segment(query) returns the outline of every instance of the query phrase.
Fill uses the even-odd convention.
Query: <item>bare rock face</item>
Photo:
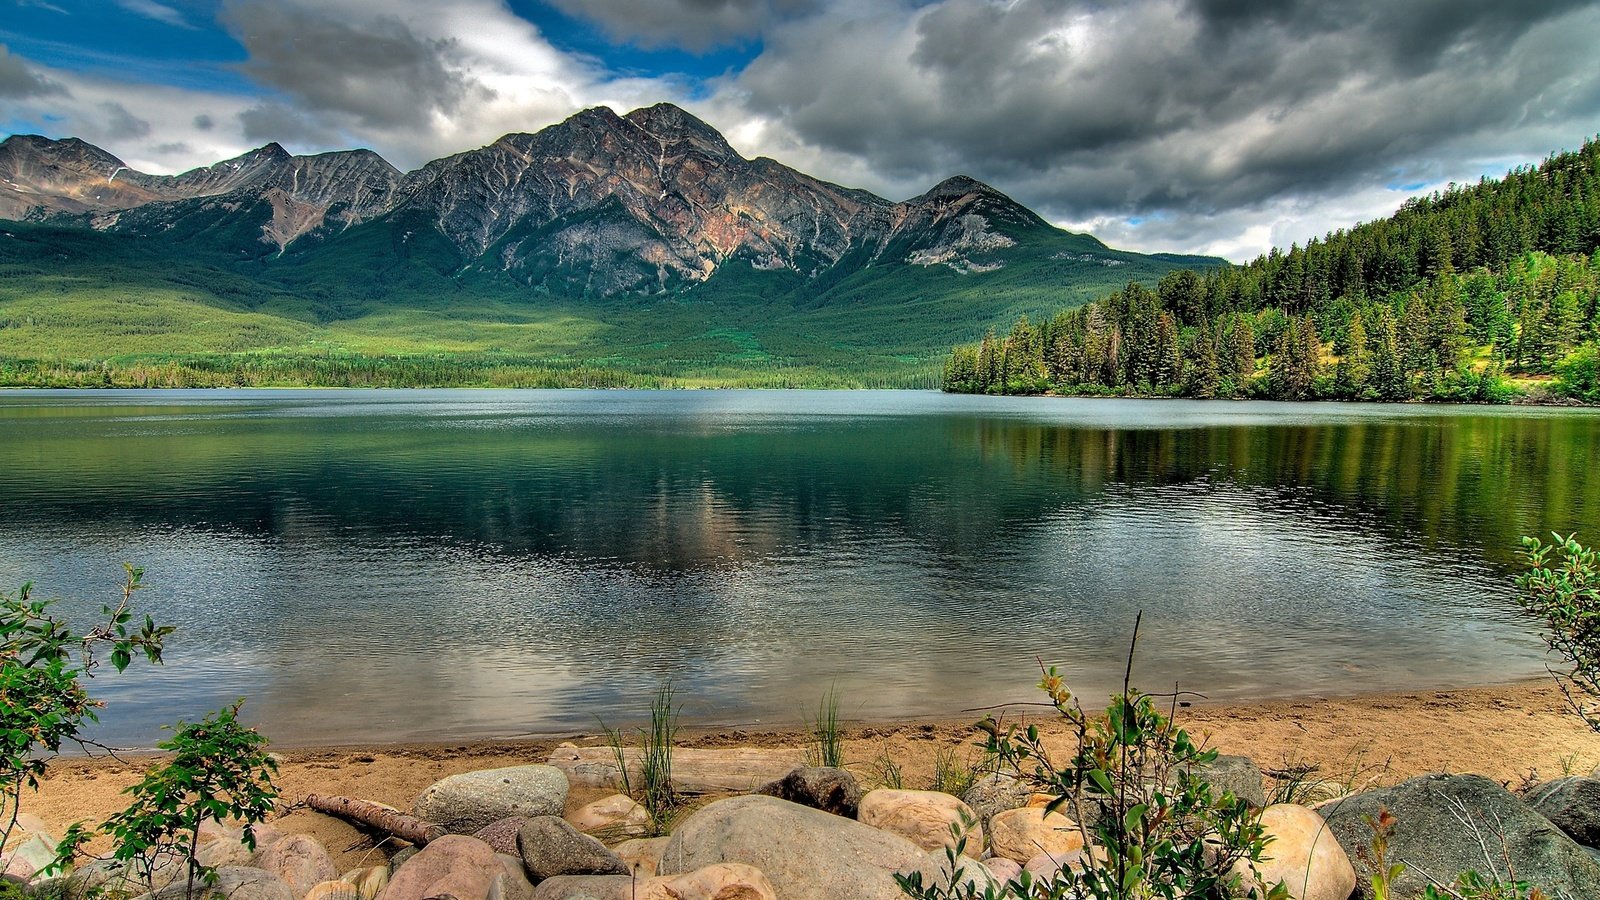
[[[829,184],[765,158],[745,159],[713,128],[675,105],[659,104],[620,115],[605,106],[585,110],[538,132],[509,134],[485,147],[436,160],[404,176],[370,150],[292,156],[275,143],[214,165],[171,176],[137,173],[111,154],[78,140],[16,135],[0,143],[0,218],[67,224],[153,236],[211,234],[233,255],[267,259],[297,245],[331,242],[360,225],[385,230],[384,245],[403,246],[436,239],[456,253],[454,274],[499,273],[539,290],[566,296],[655,294],[703,282],[727,266],[794,273],[806,279],[845,274],[882,262],[949,267],[964,274],[980,274],[1004,266],[1004,253],[1028,230],[1050,228],[1041,218],[984,184],[960,175],[911,200],[895,203],[864,191]]]

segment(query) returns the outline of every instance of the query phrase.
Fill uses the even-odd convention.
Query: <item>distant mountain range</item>
[[[53,258],[57,266],[39,275],[120,268],[123,284],[206,286],[205,268],[229,286],[222,307],[292,319],[317,329],[351,324],[394,307],[434,307],[446,296],[499,321],[524,320],[533,309],[597,319],[626,346],[640,321],[665,314],[650,304],[710,303],[686,330],[681,308],[668,312],[675,333],[700,338],[724,330],[756,365],[820,365],[861,336],[850,320],[904,317],[904,339],[864,350],[929,361],[951,342],[971,337],[952,323],[999,324],[1019,311],[1081,300],[1131,278],[1152,279],[1175,267],[1214,267],[1219,259],[1114,252],[1092,237],[1056,229],[1030,210],[982,182],[958,175],[903,203],[827,183],[766,158],[743,159],[714,128],[676,106],[661,104],[620,115],[605,107],[590,109],[534,134],[509,134],[486,147],[440,159],[404,174],[367,149],[295,157],[275,143],[215,165],[171,176],[145,174],[83,140],[13,135],[0,144],[0,218],[26,224],[5,230],[0,265],[24,266],[0,292],[0,326],[8,301],[37,293],[25,266]],[[563,360],[602,359],[627,367],[632,356],[564,343],[548,350]],[[654,352],[664,368],[682,368],[727,355],[699,346],[692,357]],[[781,355],[757,333],[789,321]],[[224,344],[191,348],[229,352],[299,347]],[[0,327],[1,355],[29,355]],[[539,342],[512,341],[517,352],[540,355]],[[507,349],[472,339],[466,349]],[[799,322],[824,309],[827,321]],[[834,345],[818,357],[813,343]]]

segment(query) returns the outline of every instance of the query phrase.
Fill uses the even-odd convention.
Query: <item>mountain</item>
[[[674,105],[660,104],[621,115],[600,106],[535,133],[509,134],[485,147],[440,159],[403,174],[366,149],[295,157],[275,143],[214,165],[169,177],[135,172],[110,153],[78,140],[15,135],[0,143],[0,217],[20,222],[0,239],[0,269],[54,260],[50,273],[18,270],[0,298],[37,295],[41,279],[73,273],[103,280],[114,261],[119,282],[225,288],[226,297],[195,300],[320,328],[380,327],[373,317],[425,311],[433,322],[469,317],[552,329],[552,314],[583,319],[585,328],[631,342],[635,331],[697,341],[731,329],[736,346],[760,345],[759,364],[806,364],[850,346],[926,368],[940,343],[971,336],[948,327],[959,319],[995,324],[1030,308],[1080,300],[1130,279],[1152,280],[1178,265],[1216,266],[1220,260],[1139,255],[1112,250],[1090,236],[1062,231],[989,185],[958,175],[902,203],[821,181],[768,158],[745,159],[713,128]],[[517,350],[636,365],[640,354],[595,353],[593,346],[514,340]],[[461,349],[504,350],[473,330]],[[0,356],[27,353],[0,328]],[[777,355],[757,333],[777,330],[787,350]],[[664,352],[657,339],[648,357],[682,364],[696,361]],[[407,347],[447,345],[419,332]],[[864,344],[887,329],[895,333],[881,349]],[[228,353],[259,349],[232,341]],[[664,317],[672,327],[640,325]]]

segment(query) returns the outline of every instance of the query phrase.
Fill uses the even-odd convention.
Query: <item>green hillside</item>
[[[756,268],[734,259],[703,285],[654,296],[563,296],[459,259],[450,243],[430,226],[384,219],[278,256],[229,250],[260,225],[249,216],[209,217],[198,206],[159,238],[12,222],[0,223],[0,383],[15,385],[530,385],[935,386],[947,347],[1019,316],[1084,302],[1132,280],[1153,283],[1183,265],[1211,267],[1221,262],[1205,258],[1155,257],[1109,250],[1092,238],[1042,227],[1016,231],[1017,245],[991,253],[998,270],[972,273],[896,261],[859,268],[836,281]]]

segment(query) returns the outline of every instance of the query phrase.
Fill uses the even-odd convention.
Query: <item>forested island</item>
[[[1065,309],[1038,324],[1023,316],[1003,337],[991,330],[980,342],[955,348],[943,368],[943,390],[962,393],[1471,402],[1592,402],[1600,399],[1596,343],[1600,335],[1600,208],[1600,142],[1589,140],[1579,151],[1562,153],[1494,179],[1409,200],[1395,215],[1261,256],[1247,265],[1202,272],[1186,269],[1163,275],[1154,291],[1136,281],[1088,305]]]

